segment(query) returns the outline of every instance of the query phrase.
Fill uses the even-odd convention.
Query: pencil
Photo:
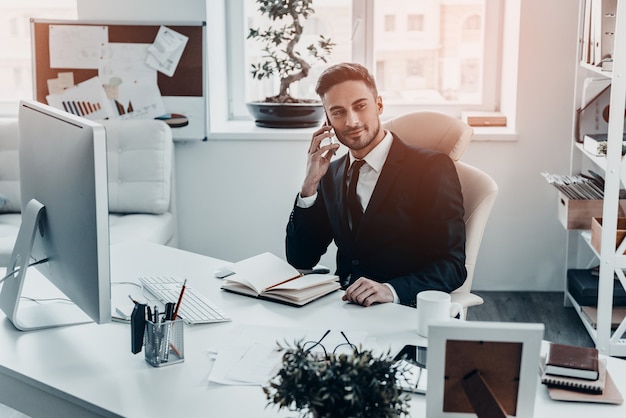
[[[178,313],[183,297],[186,286],[187,279],[186,278],[182,286],[176,306],[172,319],[175,320],[177,319]]]
[[[172,351],[180,358],[182,358],[182,356],[180,352],[173,343],[170,343],[169,345]]]

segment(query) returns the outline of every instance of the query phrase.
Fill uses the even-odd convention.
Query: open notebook
[[[338,276],[329,274],[310,274],[304,275],[285,261],[271,253],[267,252],[238,262],[229,266],[234,273],[224,279],[224,284],[220,287],[224,290],[249,296],[280,302],[296,306],[302,306],[340,288]]]

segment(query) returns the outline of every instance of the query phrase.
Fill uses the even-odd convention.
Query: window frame
[[[385,105],[385,116],[392,117],[412,110],[425,108],[441,111],[459,117],[463,111],[500,111],[502,53],[503,21],[504,17],[503,0],[485,0],[485,26],[482,93],[483,103],[473,105],[465,104],[420,104],[416,103]],[[227,119],[232,121],[251,120],[245,105],[245,77],[249,77],[245,64],[244,47],[246,34],[244,0],[230,0],[225,2],[226,30],[227,91],[228,102]],[[375,72],[374,54],[373,50],[374,42],[373,30],[368,29],[374,27],[374,0],[352,0],[352,23],[353,27],[352,60],[360,63]]]

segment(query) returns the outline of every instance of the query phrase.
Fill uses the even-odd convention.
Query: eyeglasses
[[[343,331],[339,331],[346,342],[339,344],[333,349],[332,354],[334,356],[348,355],[358,353],[358,349],[355,345],[351,343]],[[304,352],[312,355],[316,354],[311,352],[315,347],[319,347],[323,352],[324,359],[329,357],[327,350],[322,343],[322,342],[331,331],[332,330],[327,330],[318,341],[307,341],[303,343],[302,347]]]

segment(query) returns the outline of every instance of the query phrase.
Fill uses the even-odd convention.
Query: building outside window
[[[385,32],[395,32],[396,30],[396,16],[391,14],[386,14],[388,15],[384,15],[384,28]]]
[[[420,31],[420,32],[424,30],[424,15],[418,14],[411,14],[407,16],[407,31]]]

